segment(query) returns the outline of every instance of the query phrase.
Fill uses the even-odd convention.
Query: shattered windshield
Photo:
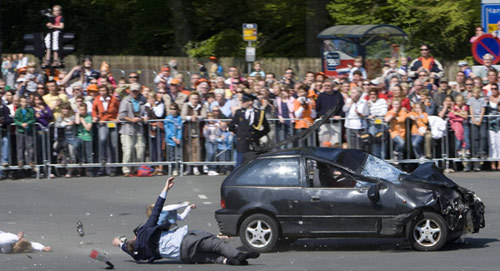
[[[362,168],[361,174],[369,177],[380,178],[384,179],[393,183],[399,183],[399,177],[403,172],[381,159],[373,155],[368,155]]]

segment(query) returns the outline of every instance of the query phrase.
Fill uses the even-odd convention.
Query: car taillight
[[[221,199],[220,204],[221,204],[221,208],[224,209],[226,208],[225,200],[223,199]]]

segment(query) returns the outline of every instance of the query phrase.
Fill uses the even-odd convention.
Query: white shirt
[[[362,129],[366,128],[366,124],[365,119],[360,117],[356,111],[366,116],[368,111],[367,105],[367,101],[363,99],[359,99],[356,103],[353,102],[351,98],[349,98],[344,106],[344,111],[347,112],[346,115],[345,127],[351,129]],[[346,105],[350,103],[352,103],[350,107]]]
[[[19,240],[19,237],[15,234],[0,231],[0,253],[11,253],[13,245]],[[35,242],[31,242],[31,243],[33,250],[37,251],[41,251],[44,247],[44,245]]]
[[[100,95],[100,100],[102,103],[104,110],[105,111],[107,111],[109,103],[111,98],[110,97],[106,97],[105,99],[101,96]]]
[[[245,110],[245,119],[248,120],[249,120],[249,125],[252,125],[254,121],[254,114],[255,116],[253,108],[252,108],[250,109]]]

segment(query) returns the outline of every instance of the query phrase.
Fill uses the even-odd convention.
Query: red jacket
[[[101,96],[97,96],[94,100],[92,108],[92,118],[97,117],[99,121],[109,121],[116,120],[117,118],[119,107],[119,101],[113,96],[108,96],[108,98],[110,98],[108,106],[107,111],[104,110],[103,103],[101,100]]]

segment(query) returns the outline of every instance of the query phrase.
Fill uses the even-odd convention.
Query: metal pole
[[[251,62],[247,62],[247,65],[248,69],[247,70],[249,75],[251,73],[251,69],[252,67]],[[248,41],[248,47],[252,47],[252,42],[250,41]]]

